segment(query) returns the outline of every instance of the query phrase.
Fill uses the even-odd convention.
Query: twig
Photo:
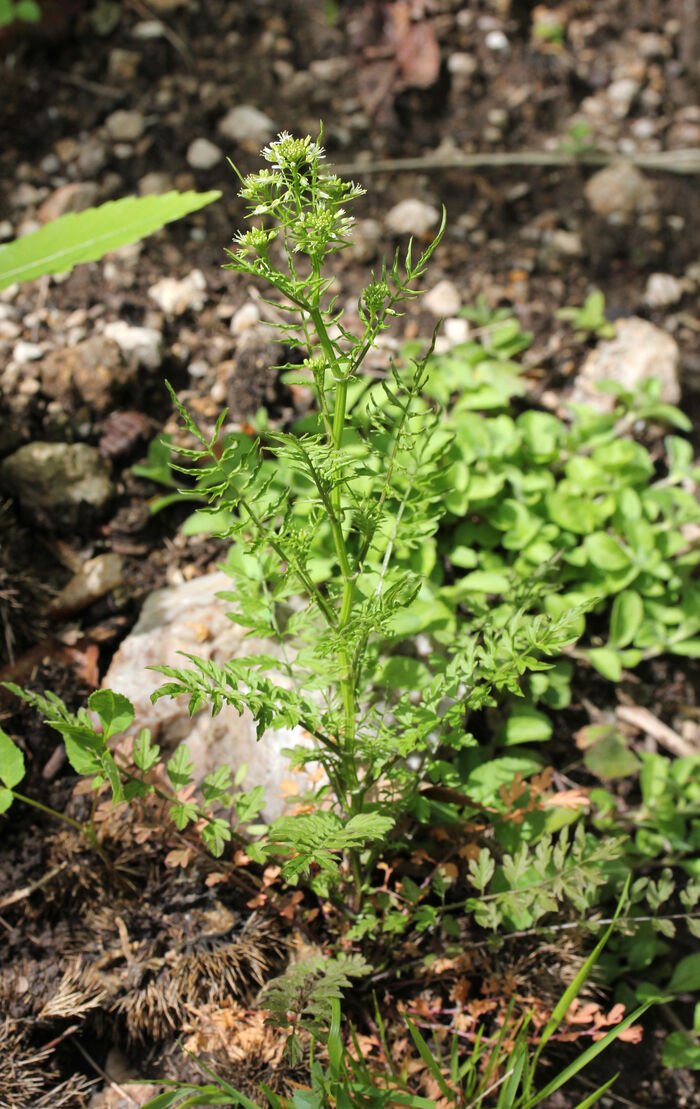
[[[142,3],[141,0],[126,0],[128,6],[132,8],[135,12],[143,18],[156,20],[161,25],[163,37],[165,37],[186,62],[188,66],[192,64],[192,55],[183,39],[172,30],[162,19],[158,13],[149,7],[147,3]]]
[[[619,720],[645,732],[678,757],[692,756],[698,752],[696,747],[652,714],[648,709],[633,705],[618,705],[616,709],[616,715]]]
[[[68,73],[56,70],[52,70],[52,76],[60,81],[77,87],[85,90],[95,95],[111,99],[118,99],[124,96],[124,90],[92,81],[72,73]]]
[[[574,155],[558,151],[479,152],[470,154],[428,155],[421,157],[358,162],[334,167],[334,171],[341,175],[359,176],[384,172],[428,171],[432,170],[497,168],[513,166],[530,167],[556,167],[571,168],[583,165],[592,166],[603,166],[623,162],[646,170],[684,174],[700,173],[700,150],[689,148],[677,150],[620,155],[616,153],[590,152]]]
[[[100,1076],[105,1081],[122,1097],[126,1098],[131,1104],[138,1107],[138,1102],[120,1085],[112,1079],[104,1069],[99,1066],[99,1065],[79,1042],[71,1036],[69,1038],[71,1042]]]
[[[16,891],[0,900],[0,909],[3,909],[28,897],[34,892],[50,881],[68,865],[64,862],[49,871],[39,879],[33,883]]]

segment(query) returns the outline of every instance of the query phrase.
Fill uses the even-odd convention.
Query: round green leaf
[[[25,774],[25,762],[23,753],[6,732],[0,727],[0,779],[9,791],[22,781]]]
[[[584,764],[591,773],[604,780],[611,780],[630,776],[636,773],[641,765],[640,761],[633,752],[629,750],[623,736],[613,730],[609,730],[600,740],[587,749],[584,755]]]
[[[633,590],[625,590],[615,598],[612,608],[610,626],[610,639],[618,647],[628,646],[633,640],[642,622],[644,614],[644,608],[642,600],[638,593]]]
[[[618,541],[605,532],[598,532],[588,535],[584,541],[584,547],[592,564],[603,570],[610,571],[622,570],[628,567],[630,560]]]
[[[616,682],[620,680],[622,672],[622,664],[619,653],[613,648],[605,647],[591,649],[586,652],[587,656],[592,664],[598,671],[604,677],[611,681]]]
[[[95,690],[88,699],[88,707],[98,715],[103,725],[105,740],[113,735],[126,730],[134,720],[134,709],[131,703],[126,697],[111,690]]]
[[[528,742],[538,742],[548,740],[552,733],[552,724],[548,716],[529,705],[518,705],[498,733],[498,739],[500,743],[509,746],[517,745]]]

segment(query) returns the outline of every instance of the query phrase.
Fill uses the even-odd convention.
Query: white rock
[[[640,90],[640,82],[628,77],[613,81],[606,90],[606,96],[611,109],[612,117],[618,119],[624,119],[628,114],[635,98]]]
[[[655,196],[653,184],[635,167],[628,163],[621,162],[606,167],[592,175],[586,183],[584,190],[587,201],[594,212],[612,222],[628,222],[634,214],[651,211],[655,205]]]
[[[218,129],[226,137],[238,142],[252,142],[263,145],[273,138],[277,132],[277,127],[273,120],[263,112],[251,105],[239,105],[231,110],[219,122]]]
[[[459,317],[445,319],[441,333],[449,340],[451,346],[455,346],[467,342],[469,338],[470,328],[469,322],[466,319]]]
[[[12,357],[15,363],[22,365],[42,358],[45,352],[41,344],[21,340],[15,344]]]
[[[223,153],[220,148],[206,138],[197,138],[189,145],[186,156],[187,162],[193,169],[206,170],[213,168],[223,159]]]
[[[662,308],[670,306],[681,300],[684,291],[681,283],[672,274],[662,273],[654,273],[649,276],[645,289],[644,300],[649,307],[656,308]]]
[[[81,176],[88,179],[93,178],[103,169],[107,161],[107,149],[104,143],[93,136],[86,136],[80,147],[76,160],[76,167]]]
[[[577,232],[559,228],[545,234],[544,239],[545,246],[554,253],[569,257],[577,257],[583,255],[585,251],[581,237]]]
[[[461,307],[461,298],[458,290],[454,283],[448,280],[441,280],[423,298],[423,304],[435,317],[455,317]]]
[[[173,187],[173,180],[171,176],[165,172],[155,171],[151,171],[139,179],[138,186],[139,196],[156,195],[170,191]]]
[[[447,64],[448,71],[454,76],[466,80],[472,77],[478,69],[478,60],[471,53],[457,51],[453,53],[448,57]]]
[[[152,40],[163,36],[165,29],[163,23],[159,20],[144,20],[137,23],[133,26],[131,33],[134,38],[144,41]]]
[[[460,317],[452,317],[454,318],[445,319],[436,340],[434,349],[436,354],[443,354],[468,340],[470,330],[468,321]]]
[[[10,220],[2,220],[0,223],[0,241],[6,241],[12,239],[14,235],[14,229]]]
[[[661,384],[660,400],[664,403],[677,404],[680,398],[679,371],[679,348],[674,339],[663,330],[642,318],[633,317],[616,321],[616,338],[599,343],[589,355],[576,379],[570,401],[590,404],[600,411],[610,411],[615,405],[615,398],[596,389],[596,383],[606,380],[614,380],[632,392],[643,382],[652,377],[658,378]]]
[[[149,697],[167,680],[145,667],[164,664],[179,667],[188,665],[179,651],[221,664],[240,655],[260,652],[276,654],[275,644],[245,637],[245,631],[226,617],[230,605],[214,596],[217,592],[231,590],[233,581],[220,571],[151,593],[133,630],[122,643],[105,676],[103,685],[129,697],[137,713],[132,731],[149,726],[155,740],[169,753],[182,741],[188,745],[198,781],[219,765],[228,764],[235,770],[244,763],[249,767],[243,788],[264,785],[266,798],[265,817],[269,821],[283,814],[287,806],[280,787],[284,779],[296,781],[303,790],[309,783],[302,773],[289,771],[289,759],[281,749],[309,742],[301,729],[266,731],[260,741],[256,740],[255,723],[250,713],[239,714],[228,705],[213,719],[205,708],[190,719],[187,709],[187,697],[162,698],[152,705]]]
[[[145,121],[142,113],[136,110],[120,110],[114,112],[106,119],[105,124],[107,131],[114,140],[120,142],[132,142],[141,137],[145,128]]]
[[[387,225],[395,234],[410,234],[418,236],[425,235],[438,221],[440,217],[437,208],[417,198],[406,198],[390,209],[386,216]]]
[[[352,56],[347,55],[337,55],[326,58],[312,60],[310,64],[309,71],[315,81],[331,85],[335,84],[351,70],[354,64]]]
[[[120,554],[113,553],[104,553],[86,561],[55,598],[51,602],[50,609],[53,614],[67,615],[80,610],[100,597],[122,585],[124,579],[123,570],[123,560]]]
[[[231,332],[235,334],[240,334],[251,329],[259,322],[260,316],[259,308],[256,303],[252,301],[248,301],[234,313],[230,326]]]
[[[653,32],[646,32],[639,36],[637,45],[639,52],[644,59],[651,60],[658,58],[668,58],[672,53],[672,44],[667,37],[661,34]]]
[[[499,30],[492,30],[487,33],[484,41],[487,48],[493,51],[503,52],[509,49],[509,40],[503,31]]]
[[[167,315],[180,315],[189,310],[199,311],[203,308],[205,301],[206,280],[200,270],[196,269],[181,280],[170,277],[163,278],[148,290],[149,295]]]
[[[354,260],[360,262],[371,262],[376,258],[383,233],[382,223],[374,218],[359,219],[353,227],[350,254]]]
[[[127,357],[134,356],[141,365],[149,369],[158,369],[162,363],[163,347],[163,337],[160,331],[154,328],[131,325],[121,319],[107,324],[104,330],[105,336],[115,341]]]

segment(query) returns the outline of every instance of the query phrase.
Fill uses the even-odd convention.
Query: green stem
[[[31,806],[42,812],[67,824],[84,836],[106,865],[111,868],[111,863],[98,841],[93,830],[89,826],[85,825],[63,813],[48,806],[13,789],[11,793],[15,799]]]
[[[344,719],[345,765],[353,793],[359,785],[354,756],[354,748],[356,719],[355,682],[351,656],[342,646],[337,653],[341,671],[340,687]],[[310,309],[310,316],[316,331],[321,348],[327,360],[335,382],[335,392],[331,433],[333,446],[337,451],[341,445],[345,422],[347,399],[347,378],[340,379],[337,354],[328,334],[320,309],[316,305]],[[342,500],[341,487],[338,483],[330,493],[334,511],[331,525],[335,549],[343,580],[343,591],[338,626],[339,633],[348,624],[353,606],[356,576],[351,566],[342,526]],[[351,811],[355,811],[355,806],[351,804]]]

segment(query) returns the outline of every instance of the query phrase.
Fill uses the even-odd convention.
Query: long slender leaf
[[[616,1074],[577,1105],[573,1109],[590,1109],[614,1083],[619,1075]]]
[[[97,260],[108,252],[137,241],[167,224],[207,205],[220,197],[221,192],[215,190],[204,193],[172,191],[161,195],[122,198],[79,213],[69,213],[48,223],[38,230],[0,247],[0,290],[16,282],[30,280],[44,275],[68,272],[77,264]]]
[[[549,1020],[543,1032],[533,1060],[533,1072],[541,1053],[546,1044],[564,1018],[572,1003],[579,993],[612,932],[626,902],[630,881],[628,876],[611,923],[570,984],[555,1007]]]
[[[406,1017],[406,1022],[411,1036],[420,1055],[427,1067],[430,1073],[435,1080],[443,1095],[451,1101],[454,1100],[454,1093],[446,1082],[443,1076],[439,1066],[422,1035],[414,1024]]]
[[[594,1043],[566,1067],[539,1092],[531,1100],[527,1100],[523,1105],[523,1109],[532,1109],[547,1097],[548,1097],[568,1081],[608,1047],[624,1030],[641,1017],[648,1008],[655,1003],[657,999],[652,998],[630,1014],[598,1041]]]

